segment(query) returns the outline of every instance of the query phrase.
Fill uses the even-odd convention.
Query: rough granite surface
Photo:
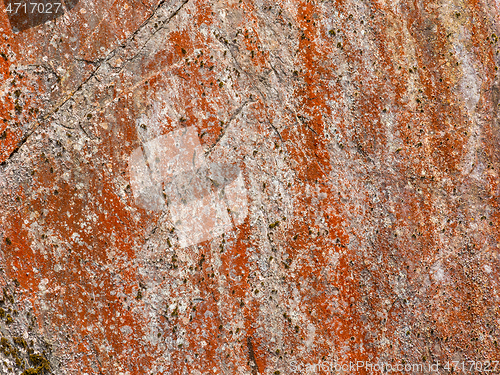
[[[439,368],[392,373],[484,373],[477,369],[449,366],[472,361],[500,374],[499,254],[500,250],[500,95],[499,66],[500,4],[499,0],[377,1],[263,0],[84,0],[67,2],[62,15],[21,25],[4,10],[11,0],[0,3],[0,269],[0,374],[103,374],[107,375],[180,374],[376,374],[383,372],[365,367],[336,371],[335,366],[352,363],[439,364]],[[180,233],[168,192],[157,210],[140,201],[132,181],[131,154],[143,149],[146,161],[155,140],[184,129],[196,130],[190,150],[201,150],[200,163],[222,166],[211,180],[219,190],[238,180],[242,200],[227,209],[225,229],[193,244]],[[178,205],[196,204],[213,186],[188,173],[175,186],[192,194]]]

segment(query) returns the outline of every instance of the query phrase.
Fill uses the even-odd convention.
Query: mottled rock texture
[[[459,1],[173,0],[82,0],[72,3],[64,14],[26,30],[14,31],[0,3],[0,282],[5,289],[0,305],[0,374],[305,374],[305,364],[381,361],[391,364],[499,360],[499,238],[500,98],[499,65],[500,5],[499,0]],[[181,247],[172,221],[166,211],[147,210],[137,203],[130,185],[129,156],[144,143],[182,127],[196,127],[207,162],[230,163],[242,173],[249,203],[246,219],[223,234],[192,246]],[[364,368],[345,373],[372,373]],[[441,365],[439,373],[451,373]],[[315,373],[331,373],[325,367]]]

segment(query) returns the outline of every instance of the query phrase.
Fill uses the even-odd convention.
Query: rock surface
[[[0,284],[5,288],[0,303],[0,374],[284,374],[333,373],[336,365],[361,364],[351,374],[375,373],[361,363],[437,365],[439,373],[448,373],[455,363],[499,361],[500,119],[499,45],[500,5],[499,1],[412,1],[227,0],[99,1],[82,0],[66,5],[63,15],[18,31],[0,4]],[[158,151],[160,165],[151,166],[151,141],[182,128],[196,129],[203,163],[229,167],[189,172],[174,186],[184,199],[178,204],[199,203],[213,187],[212,199],[227,203],[225,228],[222,234],[214,229],[208,239],[194,244],[179,240],[179,221],[174,217],[167,183],[165,144]],[[131,180],[131,156],[136,149],[145,153],[144,171],[162,175],[149,186],[160,189],[162,203],[141,202]],[[227,187],[241,175],[240,183],[231,195]],[[156,210],[146,204],[171,206]],[[453,373],[472,373],[459,367]],[[418,373],[432,373],[428,366]]]

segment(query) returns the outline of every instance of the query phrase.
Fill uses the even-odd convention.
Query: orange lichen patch
[[[27,77],[26,71],[21,70],[11,69],[12,64],[9,60],[8,54],[5,54],[5,61],[0,62],[3,72],[0,72],[3,76],[0,99],[0,143],[2,146],[0,153],[0,163],[2,163],[14,153],[25,140],[30,131],[37,126],[36,118],[40,112],[38,107],[39,103],[38,99],[32,97],[32,93],[39,88],[39,82],[30,81]],[[9,52],[12,49],[8,48]]]
[[[1,143],[2,149],[2,155],[0,158],[0,160],[5,161],[12,153],[16,148],[21,137],[19,136],[14,136],[8,129],[6,125],[2,130],[0,136],[2,139]]]
[[[126,0],[121,1],[114,1],[110,8],[107,8],[105,12],[98,21],[97,25],[88,36],[79,54],[86,60],[94,61],[105,56],[105,54],[113,50],[123,43],[151,14],[151,4],[139,3]],[[88,12],[84,7],[80,8]]]

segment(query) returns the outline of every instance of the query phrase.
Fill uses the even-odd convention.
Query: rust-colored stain
[[[60,14],[26,21],[7,12],[10,1],[0,3],[0,282],[0,374],[96,374],[124,375],[163,374],[257,374],[500,373],[499,326],[500,156],[499,3],[494,1],[326,1],[172,0],[160,1],[69,1]],[[200,145],[183,146],[181,138],[178,149],[203,150],[202,159],[213,174],[184,174],[177,187],[200,194],[197,183],[206,177],[213,185],[212,207],[228,207],[213,213],[224,216],[231,225],[201,242],[184,246],[179,234],[184,219],[174,219],[176,212],[166,191],[172,171],[155,181],[155,174],[176,163],[151,146],[169,134],[181,134],[184,129],[195,129]],[[159,192],[166,209],[154,209],[137,200],[137,185]],[[228,163],[241,173],[238,197],[225,177],[231,168],[216,174],[212,166]],[[144,152],[145,167],[132,176],[134,149]],[[189,216],[187,197],[177,212]]]

